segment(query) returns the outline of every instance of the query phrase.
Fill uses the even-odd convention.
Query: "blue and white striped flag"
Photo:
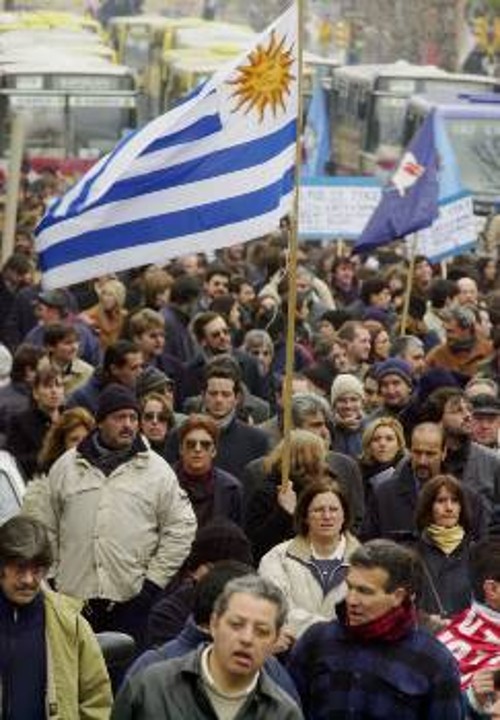
[[[150,263],[162,263],[175,256],[207,251],[252,239],[275,229],[292,205],[298,108],[297,9],[295,2],[270,28],[260,35],[249,50],[220,70],[186,101],[124,140],[107,156],[103,158],[71,189],[51,206],[37,228],[37,248],[46,289],[60,287],[108,273]]]

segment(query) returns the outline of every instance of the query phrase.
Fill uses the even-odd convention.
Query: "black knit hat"
[[[135,394],[132,390],[125,386],[117,383],[111,383],[100,394],[96,416],[98,422],[111,413],[124,409],[131,409],[139,413],[139,405]]]
[[[186,561],[186,567],[193,570],[203,564],[214,563],[221,560],[236,560],[253,566],[254,562],[250,542],[241,528],[231,521],[222,519],[216,519],[198,530],[192,545],[190,553]]]

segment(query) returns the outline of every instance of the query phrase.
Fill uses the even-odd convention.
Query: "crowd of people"
[[[246,245],[235,244],[208,258],[201,253],[55,290],[42,289],[31,232],[39,208],[26,187],[24,221],[20,222],[14,251],[0,271],[0,446],[16,460],[26,484],[21,511],[0,526],[0,717],[16,720],[47,717],[124,720],[217,718],[224,719],[423,718],[431,720],[500,717],[500,274],[496,259],[461,255],[437,268],[424,256],[417,256],[406,318],[403,311],[409,268],[397,245],[363,259],[331,244],[304,243],[299,250],[292,396],[284,394],[289,278],[287,258],[288,226]],[[135,639],[135,660],[122,675],[109,676],[94,633],[121,631]],[[293,426],[288,444],[283,437],[283,411],[289,402]]]

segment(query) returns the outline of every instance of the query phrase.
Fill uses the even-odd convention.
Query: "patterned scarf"
[[[417,620],[416,611],[411,601],[406,600],[399,606],[390,610],[385,614],[380,617],[361,625],[349,625],[347,615],[346,616],[345,627],[348,633],[353,639],[363,642],[380,642],[389,643],[397,641],[409,634],[417,626]]]

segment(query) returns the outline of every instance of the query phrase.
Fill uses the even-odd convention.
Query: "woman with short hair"
[[[219,435],[219,428],[211,417],[200,414],[191,414],[179,429],[179,450],[180,458],[174,467],[180,485],[186,492],[191,502],[198,521],[198,527],[202,527],[217,517],[225,518],[238,524],[242,523],[242,489],[239,480],[229,473],[214,465]]]
[[[288,626],[294,636],[299,637],[312,623],[334,619],[336,615],[335,606],[346,597],[347,589],[345,579],[349,557],[359,544],[350,531],[350,509],[346,498],[337,483],[327,475],[307,485],[299,496],[295,513],[296,537],[277,545],[264,555],[259,565],[259,573],[277,584],[286,596],[289,604]]]

